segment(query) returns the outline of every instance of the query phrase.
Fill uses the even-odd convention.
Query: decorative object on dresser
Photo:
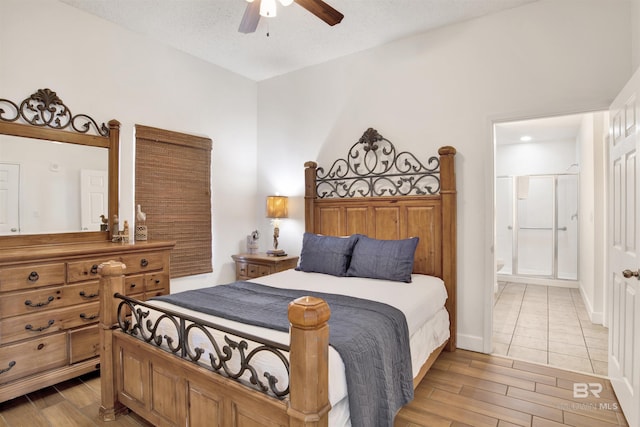
[[[278,249],[279,225],[279,219],[288,217],[288,198],[284,196],[275,195],[277,196],[268,196],[266,202],[266,217],[272,219],[272,224],[274,228],[273,241],[273,249],[268,250],[266,254],[273,256],[285,256],[286,254],[283,249]]]
[[[325,184],[336,187],[330,176],[327,181],[314,161],[305,163],[305,232],[335,238],[321,243],[328,263],[345,268],[344,258],[367,255],[368,249],[381,243],[365,241],[365,251],[357,255],[361,235],[386,242],[383,252],[374,254],[380,259],[391,258],[393,250],[386,243],[395,240],[394,246],[416,237],[411,283],[386,280],[342,276],[290,269],[244,282],[177,293],[168,298],[143,302],[125,296],[121,265],[111,263],[101,278],[102,393],[101,418],[109,421],[129,408],[154,425],[294,425],[302,427],[351,424],[355,426],[376,425],[368,420],[382,409],[386,426],[391,424],[398,405],[363,404],[363,398],[397,395],[397,387],[369,386],[381,376],[366,373],[387,371],[394,361],[371,357],[379,363],[375,369],[354,367],[353,355],[371,354],[350,350],[345,358],[329,343],[329,323],[336,319],[367,319],[361,307],[352,312],[344,307],[353,307],[323,295],[335,294],[361,301],[401,297],[408,304],[403,309],[387,299],[387,304],[404,314],[391,323],[407,325],[412,343],[393,338],[394,343],[372,346],[389,354],[399,354],[410,365],[411,375],[403,368],[400,375],[403,395],[401,404],[405,403],[443,349],[455,350],[456,320],[456,192],[453,147],[441,147],[425,168],[406,157],[406,152],[397,154],[391,143],[371,129],[349,150],[349,158],[382,157],[390,167],[386,178],[376,170],[366,174],[365,181],[395,183],[396,187],[386,187],[384,197],[376,193],[381,185],[374,185],[374,196],[328,197],[318,189]],[[344,247],[342,236],[352,236],[356,245],[336,255],[335,246]],[[361,329],[331,323],[332,336]],[[372,275],[379,273],[375,265],[361,264]],[[414,319],[410,313],[426,316],[423,320]],[[269,362],[261,363],[262,355],[268,355]],[[417,191],[410,195],[404,185]],[[303,296],[290,300],[292,293]],[[405,173],[394,170],[398,164]],[[236,297],[255,292],[251,297]],[[350,382],[356,374],[361,379]]]
[[[259,247],[259,239],[260,235],[258,230],[254,230],[251,234],[247,236],[246,241],[247,239],[247,253],[251,254],[255,254],[258,253]]]
[[[122,230],[118,230],[117,227],[114,230],[114,232],[112,236],[112,242],[117,243],[129,243],[129,228],[128,221],[124,219],[124,222]],[[115,218],[113,222],[117,224],[117,220]]]
[[[236,268],[236,280],[246,280],[271,274],[293,268],[297,266],[298,260],[298,256],[282,256],[276,257],[270,256],[264,253],[256,253],[254,254],[247,253],[232,255]]]
[[[146,214],[141,210],[141,206],[139,203],[137,206],[136,215],[135,238],[136,241],[146,241],[148,237],[148,233],[146,223]]]

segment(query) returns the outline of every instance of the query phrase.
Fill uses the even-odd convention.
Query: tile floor
[[[608,328],[591,323],[578,289],[574,289],[506,282],[500,282],[494,306],[493,333],[494,354],[503,355],[571,370],[602,375],[607,375]]]

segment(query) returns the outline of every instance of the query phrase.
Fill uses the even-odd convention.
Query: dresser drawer
[[[99,282],[92,282],[73,285],[53,287],[30,291],[12,293],[4,296],[0,301],[0,318],[5,318],[18,315],[32,313],[37,313],[57,308],[85,303],[91,301],[98,301],[99,286]]]
[[[25,266],[5,268],[0,269],[0,292],[25,289],[52,285],[63,284],[65,280],[65,263],[56,263],[54,264],[36,264]]]
[[[2,384],[29,375],[66,365],[68,360],[67,349],[66,333],[59,333],[38,339],[27,341],[22,343],[0,347],[0,384]]]
[[[163,270],[165,258],[162,253],[147,253],[143,254],[125,255],[119,258],[119,261],[123,262],[126,267],[125,274],[130,274],[148,272],[160,270]]]
[[[263,265],[250,263],[244,263],[238,262],[236,268],[236,273],[238,277],[254,278],[263,276],[271,274],[272,270],[270,266]]]
[[[248,274],[249,274],[248,267],[248,263],[242,262],[236,262],[236,276],[240,278],[241,277],[249,277]]]
[[[0,300],[0,318],[5,318],[22,314],[41,312],[47,310],[64,306],[62,296],[64,286],[58,286],[43,289],[21,292],[17,292],[12,294],[4,295]]]
[[[70,363],[76,363],[99,355],[100,345],[100,339],[98,325],[71,330],[69,334]]]
[[[145,275],[145,292],[162,290],[164,292],[169,293],[169,274],[162,272],[157,273],[151,273]]]
[[[124,285],[124,294],[128,296],[132,296],[136,294],[144,293],[144,280],[145,282],[144,274],[136,274],[138,275],[125,276]]]
[[[69,262],[67,265],[67,282],[72,283],[89,280],[95,280],[99,279],[98,270],[99,265],[109,260],[106,258],[96,258],[92,259]]]
[[[99,319],[99,302],[92,303],[57,309],[35,314],[29,314],[8,318],[0,321],[0,344],[6,344],[24,339],[32,338],[41,336],[62,330],[90,324],[95,324]]]

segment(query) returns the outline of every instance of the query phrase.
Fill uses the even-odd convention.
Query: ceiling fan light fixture
[[[277,12],[276,7],[276,0],[262,0],[260,4],[260,15],[264,17],[276,17]]]
[[[293,2],[293,0],[279,0],[282,6],[286,7],[292,4]],[[252,1],[254,0],[250,0]]]

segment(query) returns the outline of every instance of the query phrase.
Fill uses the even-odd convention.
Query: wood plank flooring
[[[436,426],[493,426],[504,427],[519,426],[542,427],[572,426],[581,427],[606,427],[627,425],[609,381],[603,378],[560,369],[548,366],[461,350],[451,353],[443,352],[415,391],[415,399],[403,408],[396,417],[395,427]],[[579,384],[575,393],[579,397],[574,397],[574,384]],[[593,390],[599,397],[588,391]],[[597,393],[601,384],[602,391]]]
[[[572,426],[587,427],[627,426],[623,416],[617,408],[618,403],[607,379],[516,360],[460,350],[453,353],[443,352],[416,390],[415,399],[401,410],[396,418],[395,427],[482,426],[506,427],[519,426],[542,427]],[[83,427],[106,426],[147,427],[152,426],[133,413],[119,417],[115,422],[105,423],[98,419],[100,387],[98,374],[88,374],[0,404],[0,427]],[[574,383],[595,383],[603,385],[600,397],[573,398]]]

